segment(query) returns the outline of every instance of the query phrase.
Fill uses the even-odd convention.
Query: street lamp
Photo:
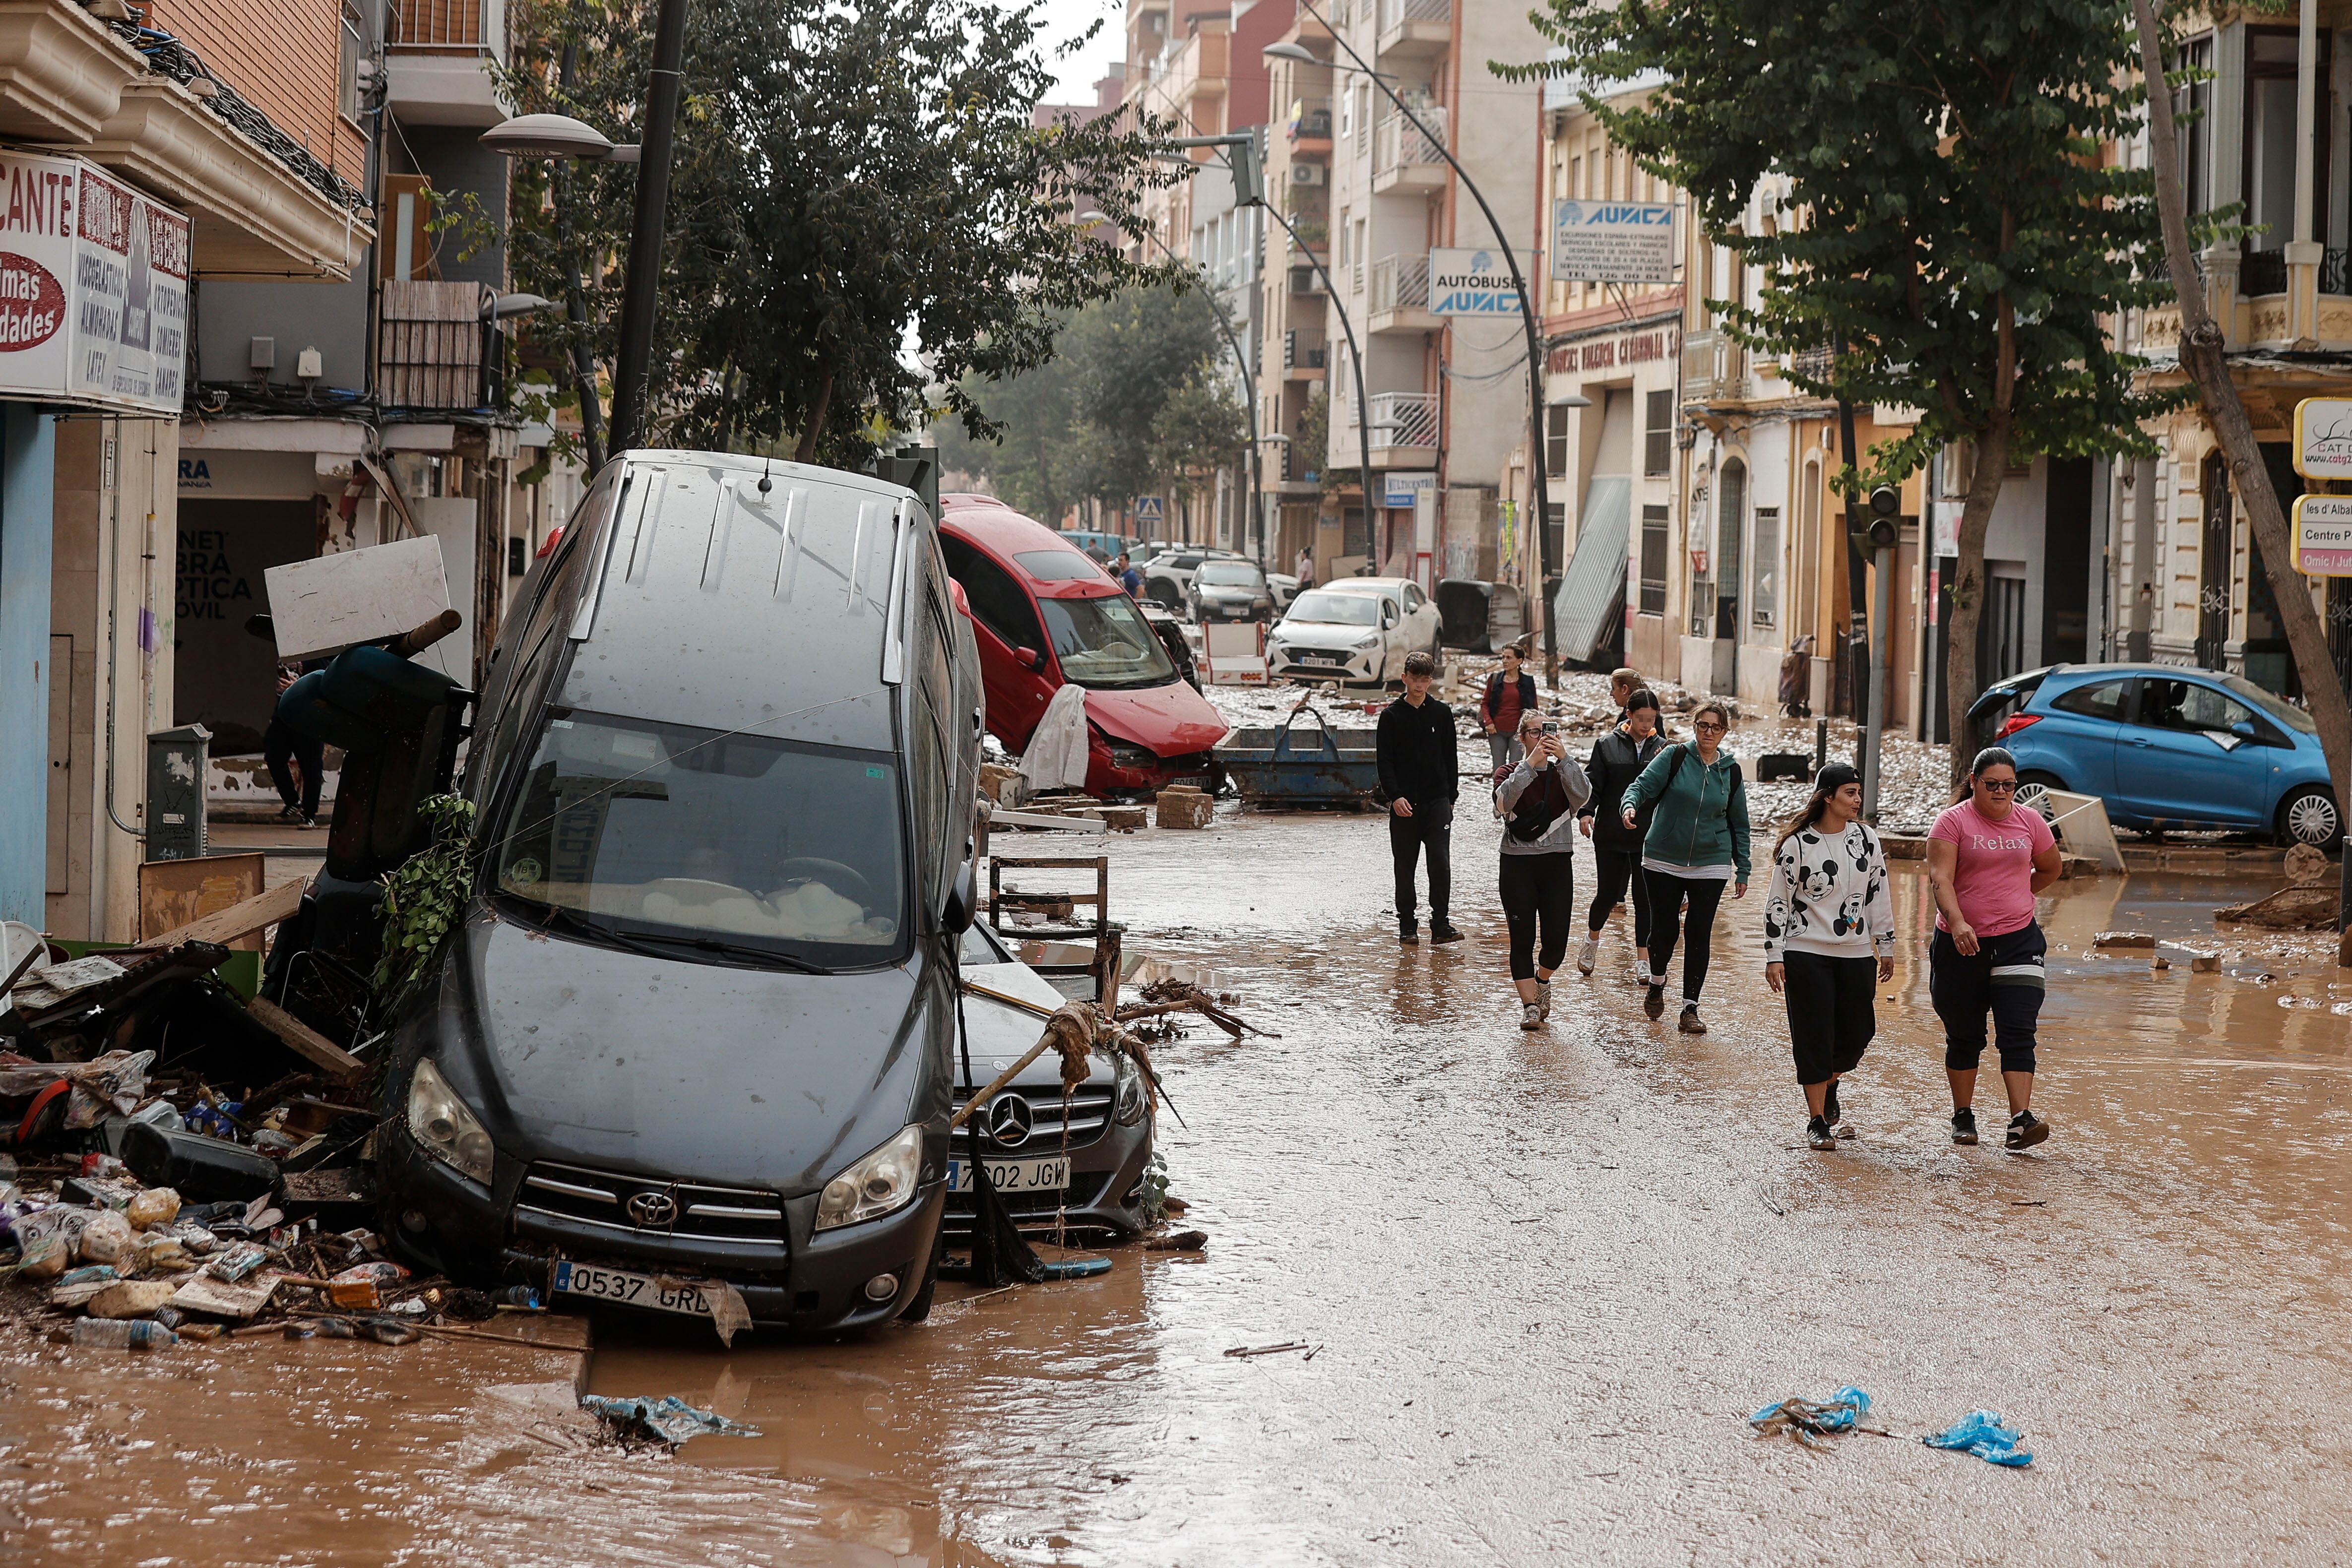
[[[1542,363],[1531,299],[1511,244],[1481,191],[1448,149],[1391,87],[1386,75],[1372,68],[1308,0],[1298,0],[1298,9],[1325,27],[1363,74],[1367,75],[1442,157],[1479,207],[1506,257],[1520,303],[1527,345],[1531,398],[1529,422],[1541,577],[1547,583],[1554,572],[1547,522],[1549,506],[1544,462]],[[1322,67],[1329,64],[1297,42],[1279,42],[1261,50],[1265,57]],[[1553,616],[1544,615],[1545,664],[1548,682],[1557,685],[1559,654]]]
[[[1263,570],[1265,565],[1265,554],[1257,392],[1253,369],[1216,286],[1204,277],[1203,286],[1219,324],[1235,357],[1243,381],[1251,436],[1250,482],[1253,526],[1258,540],[1258,562]],[[1112,221],[1099,210],[1092,210],[1077,214],[1074,221],[1085,228]],[[1171,260],[1182,260],[1151,227],[1142,231]]]
[[[638,445],[643,440],[667,199],[680,92],[688,0],[659,0],[641,148],[616,145],[586,123],[562,114],[532,114],[511,119],[482,134],[480,144],[510,157],[551,158],[641,163],[624,290],[611,427],[611,449],[614,455]]]

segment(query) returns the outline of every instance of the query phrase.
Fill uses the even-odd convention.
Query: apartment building
[[[173,725],[182,604],[173,572],[185,383],[200,329],[197,298],[212,280],[268,277],[330,288],[361,268],[374,231],[361,130],[342,110],[352,52],[342,10],[331,0],[294,0],[280,5],[159,0],[138,23],[61,0],[0,0],[0,247],[9,257],[0,275],[0,915],[74,936],[133,936],[144,814],[145,735]]]
[[[1266,201],[1280,216],[1265,222],[1261,330],[1255,349],[1262,481],[1269,541],[1267,557],[1287,571],[1303,551],[1312,559],[1317,581],[1354,570],[1366,559],[1359,508],[1355,540],[1344,537],[1339,514],[1322,501],[1329,447],[1317,411],[1325,409],[1330,363],[1346,350],[1344,337],[1334,333],[1324,275],[1330,256],[1330,191],[1334,131],[1330,34],[1320,17],[1297,7],[1281,42],[1304,45],[1322,63],[1271,58],[1265,173]]]

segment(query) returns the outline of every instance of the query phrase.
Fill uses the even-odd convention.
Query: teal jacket
[[[1739,883],[1751,880],[1750,830],[1742,775],[1736,758],[1721,748],[1713,765],[1702,763],[1694,743],[1685,741],[1660,750],[1622,794],[1622,810],[1634,810],[1654,800],[1657,803],[1641,848],[1644,857],[1683,866],[1732,865]]]

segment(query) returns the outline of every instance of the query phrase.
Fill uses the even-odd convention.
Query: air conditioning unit
[[[1295,186],[1323,186],[1327,180],[1327,172],[1325,166],[1316,163],[1300,162],[1290,164],[1291,183]]]

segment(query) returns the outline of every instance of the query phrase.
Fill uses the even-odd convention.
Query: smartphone
[[[1541,732],[1545,737],[1556,737],[1559,732],[1559,726],[1557,721],[1545,721],[1542,726]]]

